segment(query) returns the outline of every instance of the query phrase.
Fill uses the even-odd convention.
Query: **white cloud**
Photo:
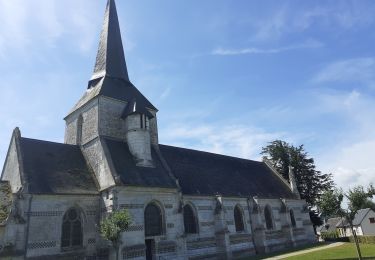
[[[304,49],[319,48],[323,46],[323,43],[320,42],[315,40],[311,40],[304,42],[306,43],[292,45],[283,47],[266,49],[264,48],[258,48],[254,47],[239,49],[232,49],[218,48],[214,49],[211,53],[213,55],[234,55],[255,54],[276,54],[282,52],[291,51],[293,50]]]
[[[336,141],[324,147],[324,151],[317,156],[317,161],[321,169],[325,172],[330,172],[334,174],[334,179],[338,186],[346,190],[354,186],[359,185],[367,186],[371,182],[375,184],[375,162],[373,157],[375,146],[375,122],[373,118],[375,111],[374,103],[375,99],[356,90],[352,90],[320,95],[318,99],[320,113],[326,112],[332,113],[343,120],[345,124],[342,129],[337,129],[336,133],[329,133]]]
[[[367,57],[365,58],[356,58],[333,62],[334,63],[329,64],[324,68],[313,78],[313,82],[319,83],[332,82],[357,82],[369,87],[375,87],[375,59],[371,57]]]
[[[283,2],[282,6],[277,6],[269,13],[256,18],[252,23],[255,27],[256,32],[252,38],[259,41],[264,41],[278,39],[286,35],[296,33],[300,33],[310,29],[319,27],[328,32],[334,31],[336,34],[338,30],[353,30],[366,26],[372,26],[375,22],[375,18],[373,14],[375,10],[375,6],[365,1],[342,1],[340,2],[325,3],[325,5],[317,4],[313,2],[303,5],[294,5]]]
[[[96,41],[97,36],[95,32],[99,28],[96,23],[96,18],[101,16],[97,13],[100,8],[95,8],[99,3],[87,0],[66,0],[62,1],[56,0],[35,0],[31,1],[27,0],[0,0],[0,22],[2,25],[0,28],[0,57],[5,58],[7,55],[11,56],[15,54],[24,55],[28,55],[31,50],[30,45],[38,41],[39,46],[54,46],[56,41],[61,38],[69,38],[84,52],[88,51]]]
[[[269,133],[259,129],[243,125],[231,125],[223,126],[220,124],[190,123],[173,124],[169,125],[160,132],[162,143],[183,146],[189,148],[227,155],[256,160],[260,160],[261,158],[260,152],[262,147],[272,140],[279,138],[285,138],[285,133]]]

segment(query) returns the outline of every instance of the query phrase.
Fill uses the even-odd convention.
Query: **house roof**
[[[341,222],[342,218],[341,217],[337,217],[335,218],[331,218],[327,220],[325,225],[322,225],[320,231],[323,232],[328,232],[335,231],[338,224]]]
[[[164,145],[159,145],[162,155],[167,162],[173,174],[178,180],[182,190],[183,194],[199,195],[213,195],[220,194],[226,196],[241,196],[245,197],[252,196],[256,196],[264,198],[283,198],[296,199],[296,197],[291,191],[289,187],[277,176],[271,170],[265,163],[205,152]]]
[[[365,217],[371,209],[369,208],[365,208],[367,209],[362,209],[358,210],[354,218],[353,223],[354,226],[360,225]]]
[[[44,141],[26,138],[20,138],[20,146],[25,177],[28,184],[28,189],[30,193],[39,194],[97,194],[98,192],[94,175],[87,165],[79,146]]]

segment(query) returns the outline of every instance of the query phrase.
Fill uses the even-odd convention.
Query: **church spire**
[[[121,34],[118,18],[115,2],[114,0],[108,0],[103,26],[100,39],[99,47],[97,55],[96,62],[93,75],[91,79],[92,80],[104,77],[104,76],[121,79],[129,81],[127,69],[123,47],[122,43]]]

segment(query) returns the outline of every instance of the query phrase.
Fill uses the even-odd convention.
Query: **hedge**
[[[321,238],[325,241],[345,242],[349,242],[349,238],[347,237],[340,237],[338,231],[332,231],[330,232],[322,232],[321,234]]]
[[[358,241],[359,243],[368,244],[375,244],[375,236],[357,236]],[[352,235],[349,239],[351,241],[349,242],[354,242],[354,239]]]
[[[334,230],[336,231],[324,232],[321,233],[321,238],[326,241],[334,241],[339,238],[339,234],[338,231]]]

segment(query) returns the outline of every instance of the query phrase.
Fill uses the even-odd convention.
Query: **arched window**
[[[264,210],[264,213],[266,222],[266,226],[267,230],[269,230],[273,229],[273,223],[271,210],[269,206],[266,206]]]
[[[82,227],[81,218],[79,213],[76,209],[72,208],[66,212],[63,218],[61,247],[77,247],[82,246],[83,236],[82,231]]]
[[[163,218],[162,213],[159,207],[154,203],[151,203],[147,205],[147,206],[144,213],[145,229],[145,236],[155,236],[162,235],[163,231]]]
[[[292,209],[288,212],[290,212],[290,216],[292,227],[296,227],[296,220],[295,219],[293,210]]]
[[[197,232],[197,223],[195,215],[193,210],[191,206],[190,205],[186,205],[183,207],[183,211],[184,223],[185,233],[190,234],[198,233]]]
[[[235,227],[237,232],[244,231],[244,227],[243,216],[242,212],[239,206],[236,206],[234,209],[234,215]]]

